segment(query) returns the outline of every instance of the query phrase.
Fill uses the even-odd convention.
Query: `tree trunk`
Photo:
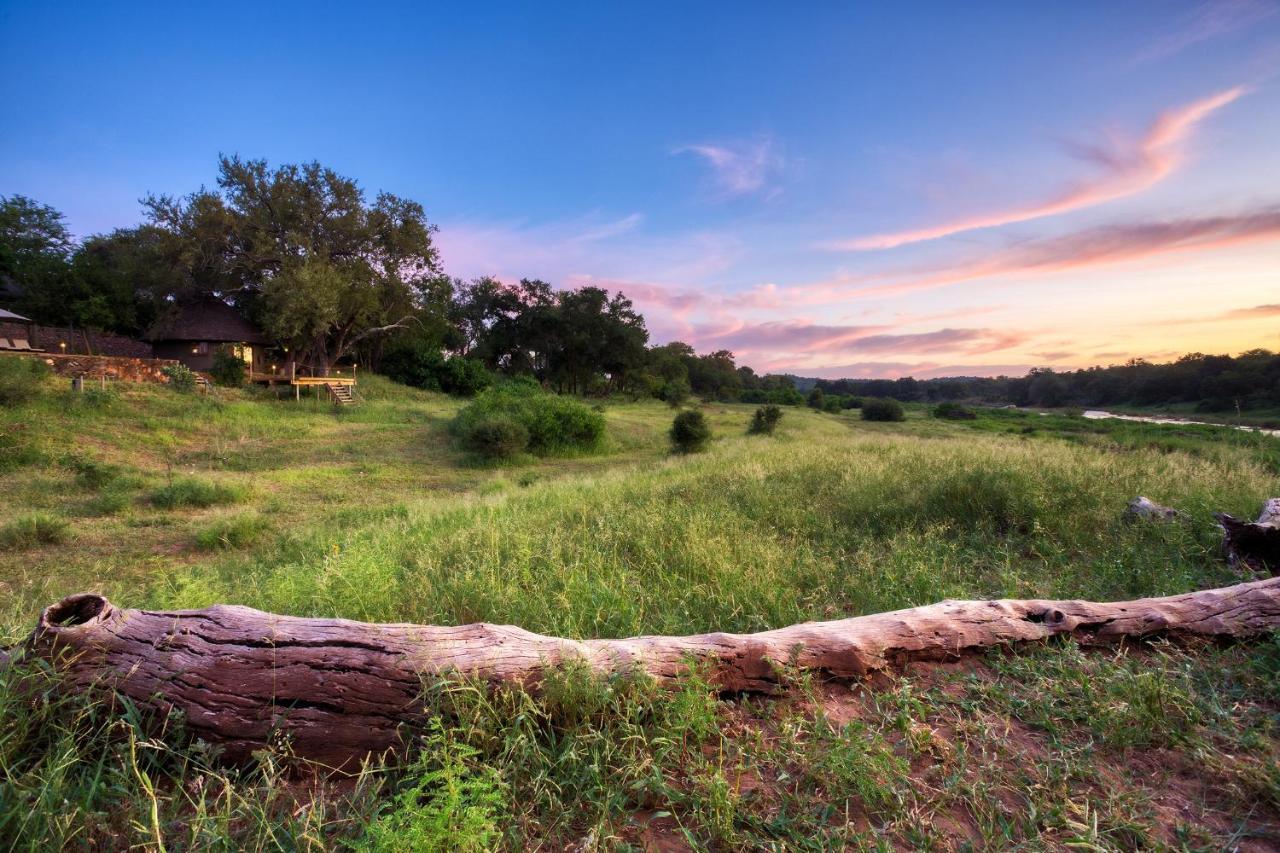
[[[1219,513],[1218,518],[1224,530],[1224,547],[1229,562],[1234,566],[1242,567],[1251,571],[1275,574],[1280,570],[1280,498],[1272,498],[1265,502],[1257,521],[1245,522],[1225,513]]]
[[[118,609],[101,595],[73,595],[44,610],[24,650],[54,662],[69,690],[116,690],[140,705],[160,712],[181,711],[191,732],[223,747],[229,760],[241,761],[279,735],[287,735],[296,755],[337,767],[401,745],[403,734],[423,722],[422,680],[452,673],[535,688],[543,669],[576,659],[602,674],[638,667],[663,682],[678,676],[694,658],[706,665],[719,687],[735,691],[769,691],[779,683],[778,664],[791,662],[831,677],[854,678],[908,661],[947,659],[991,647],[1067,634],[1092,643],[1159,635],[1250,636],[1280,630],[1280,577],[1218,589],[1117,603],[1029,600],[958,601],[836,621],[806,623],[750,635],[716,634],[577,641],[539,635],[515,627],[487,624],[441,627],[282,616],[225,604],[195,611],[160,612]]]

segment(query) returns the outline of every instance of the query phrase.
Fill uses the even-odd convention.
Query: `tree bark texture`
[[[854,678],[913,660],[951,659],[986,648],[1068,635],[1093,643],[1162,635],[1247,637],[1280,630],[1280,581],[1279,577],[1179,595],[1109,603],[1063,600],[946,601],[928,606],[834,621],[808,623],[747,635],[723,633],[577,641],[540,635],[512,626],[485,624],[441,627],[282,616],[239,606],[220,605],[200,610],[163,612],[117,608],[101,595],[77,594],[46,608],[22,651],[53,661],[66,689],[120,694],[160,714],[181,711],[192,734],[223,747],[228,760],[242,760],[280,735],[287,736],[296,755],[333,766],[349,766],[369,754],[397,748],[423,720],[422,680],[454,674],[535,688],[543,670],[576,658],[603,675],[638,667],[663,682],[677,677],[692,659],[700,661],[723,690],[770,692],[781,678],[779,665],[791,662],[833,678]]]
[[[1226,513],[1219,513],[1218,518],[1224,530],[1224,548],[1229,562],[1234,566],[1242,567],[1254,572],[1276,574],[1280,569],[1280,498],[1272,498],[1265,502],[1258,519],[1253,522],[1241,521]]]

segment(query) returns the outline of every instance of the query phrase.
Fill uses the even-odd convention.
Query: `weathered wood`
[[[1244,568],[1254,572],[1275,574],[1280,571],[1280,498],[1271,498],[1265,502],[1257,520],[1253,522],[1242,521],[1222,512],[1217,517],[1224,530],[1224,550],[1231,565]]]
[[[194,734],[223,746],[229,759],[240,760],[278,735],[287,735],[297,755],[336,766],[399,746],[403,733],[423,721],[422,679],[452,673],[534,687],[544,669],[577,658],[602,674],[638,667],[664,682],[684,671],[690,659],[699,659],[725,690],[767,691],[778,685],[780,663],[791,662],[833,677],[853,678],[911,660],[951,658],[984,648],[1069,634],[1093,643],[1158,635],[1249,636],[1280,630],[1280,577],[1218,589],[1117,603],[1034,600],[957,601],[836,621],[809,623],[748,635],[722,633],[579,641],[539,635],[511,626],[485,624],[439,627],[280,616],[240,606],[217,606],[195,611],[158,612],[117,608],[101,595],[73,595],[44,610],[25,650],[54,661],[68,689],[113,690],[159,712],[181,711]]]

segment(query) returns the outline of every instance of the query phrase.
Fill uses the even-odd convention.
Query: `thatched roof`
[[[0,309],[0,321],[6,321],[22,323],[33,323],[30,319],[4,309]]]
[[[213,298],[179,307],[170,317],[160,323],[150,336],[152,341],[200,341],[267,345],[271,340],[257,327],[242,316],[239,311],[222,301]]]

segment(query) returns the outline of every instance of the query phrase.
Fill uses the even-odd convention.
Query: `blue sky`
[[[146,192],[184,193],[213,182],[219,152],[284,162],[316,159],[377,189],[417,198],[437,225],[447,271],[458,276],[542,277],[564,287],[595,283],[624,290],[644,310],[656,342],[680,337],[703,349],[731,348],[756,368],[826,375],[993,373],[1041,364],[1067,367],[1194,350],[1280,349],[1280,0],[1225,0],[1221,2],[841,4],[376,4],[81,4],[0,2],[0,84],[9,119],[0,140],[0,194],[22,193],[60,208],[80,235],[135,223]]]

